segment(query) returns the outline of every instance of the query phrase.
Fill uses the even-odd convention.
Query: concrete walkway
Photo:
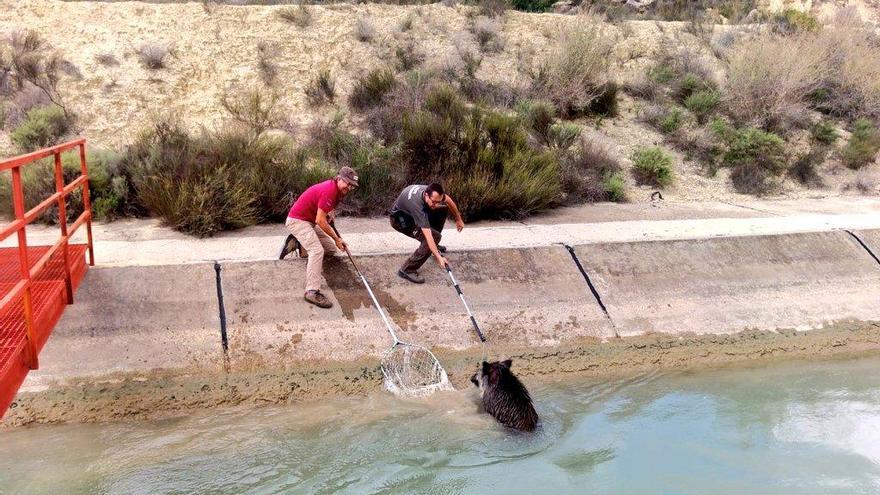
[[[558,244],[582,244],[664,240],[676,240],[831,231],[841,229],[880,229],[880,199],[860,197],[832,197],[804,200],[759,201],[737,204],[719,202],[683,203],[660,201],[649,203],[614,204],[608,203],[562,208],[531,217],[523,221],[486,221],[473,223],[459,234],[450,223],[444,234],[443,243],[452,250],[465,251],[505,248],[542,247]],[[276,259],[285,231],[282,225],[262,225],[225,233],[206,239],[198,239],[162,226],[157,219],[119,221],[107,224],[96,223],[94,227],[95,253],[99,266],[142,266],[198,263],[217,260],[223,262],[258,261]],[[413,251],[416,242],[393,231],[385,218],[362,218],[340,217],[336,223],[355,255],[399,254]],[[28,231],[29,244],[49,244],[57,238],[57,227],[31,226]],[[16,245],[14,236],[0,245]]]

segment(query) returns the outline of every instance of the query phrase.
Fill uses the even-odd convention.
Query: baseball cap
[[[354,186],[358,186],[358,176],[355,171],[355,170],[350,167],[345,166],[340,169],[338,173],[338,177],[342,178],[346,182]]]

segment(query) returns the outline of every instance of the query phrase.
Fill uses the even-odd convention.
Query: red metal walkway
[[[29,371],[38,367],[38,355],[64,310],[65,305],[73,302],[73,295],[88,268],[84,256],[89,253],[89,264],[94,264],[91,233],[91,216],[84,140],[78,140],[29,154],[0,161],[0,173],[10,169],[15,219],[0,229],[0,242],[17,233],[18,247],[0,248],[0,419],[4,415]],[[56,192],[26,212],[20,169],[46,157],[54,157]],[[52,206],[58,206],[60,236],[52,246],[27,246],[26,226]],[[79,149],[80,175],[69,184],[65,185],[60,156],[66,151]],[[83,212],[69,229],[66,220],[67,198],[75,189],[82,187]],[[86,225],[86,244],[71,244],[69,239],[81,225]]]

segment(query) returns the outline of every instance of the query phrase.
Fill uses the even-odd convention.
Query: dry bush
[[[335,86],[335,79],[332,75],[329,69],[322,69],[309,83],[304,90],[309,104],[313,106],[319,106],[326,103],[333,103],[336,95]]]
[[[47,106],[52,103],[45,93],[39,88],[28,83],[21,89],[10,95],[10,98],[4,107],[4,120],[0,123],[4,128],[12,129],[19,126],[24,119],[27,112],[34,108]]]
[[[784,120],[784,115],[791,107],[800,106],[833,75],[828,50],[816,44],[813,35],[795,35],[781,39],[775,36],[766,36],[741,42],[731,50],[728,63],[728,77],[724,99],[727,108],[732,117],[739,122],[772,129]]]
[[[479,14],[489,17],[496,17],[501,16],[511,7],[510,0],[479,0]]]
[[[644,75],[641,75],[623,85],[623,90],[632,96],[653,102],[660,95],[661,87],[656,81]]]
[[[275,128],[281,123],[282,115],[277,105],[279,97],[277,93],[264,91],[258,88],[250,88],[243,90],[227,90],[221,95],[220,102],[222,107],[229,113],[233,120],[245,126],[254,136],[258,136],[270,129]]]
[[[638,114],[638,118],[639,120],[659,129],[661,123],[666,117],[669,112],[665,106],[658,104],[653,104],[640,108]]]
[[[582,135],[579,143],[571,153],[565,154],[561,161],[563,188],[566,195],[566,203],[609,201],[624,201],[626,198],[621,166],[618,159],[612,151],[610,143],[598,137],[589,137]]]
[[[854,178],[849,183],[844,186],[844,190],[854,189],[863,194],[880,194],[880,174],[877,170],[861,169],[856,174]]]
[[[389,144],[398,140],[405,116],[415,112],[424,106],[428,92],[437,82],[441,78],[436,73],[425,71],[417,71],[407,75],[404,82],[393,87],[383,99],[383,104],[373,107],[367,112],[366,119],[367,126],[375,137]]]
[[[356,21],[354,33],[356,38],[360,41],[369,43],[376,37],[377,31],[373,23],[367,19],[362,17]]]
[[[880,118],[880,40],[870,27],[864,25],[859,21],[844,17],[821,31],[814,39],[815,50],[824,49],[832,66],[832,76],[826,85],[827,97],[820,106],[833,115],[851,118],[862,116]]]
[[[823,147],[814,147],[805,153],[797,157],[788,171],[789,175],[803,185],[810,187],[821,187],[823,182],[818,172],[818,168],[824,161],[829,151]]]
[[[277,77],[279,70],[279,66],[274,60],[274,56],[275,50],[266,42],[262,41],[257,44],[258,68],[261,79],[266,85],[271,86],[273,85]]]
[[[36,88],[53,104],[61,109],[71,126],[76,116],[67,108],[60,87],[66,63],[59,53],[46,44],[37,32],[30,30],[14,32],[10,37],[8,50],[0,45],[0,90],[5,94],[11,94]]]
[[[164,43],[156,42],[142,44],[136,51],[139,61],[143,67],[152,70],[158,70],[166,67],[168,57],[173,55],[173,48]]]
[[[414,69],[423,63],[425,59],[425,55],[418,47],[414,40],[408,39],[395,48],[395,68],[400,72],[405,72]]]
[[[99,54],[95,56],[95,61],[101,65],[107,67],[111,67],[118,66],[119,62],[117,58],[111,53],[102,53],[104,54]]]
[[[298,6],[281,8],[277,12],[278,17],[287,22],[293,23],[300,28],[306,28],[313,22],[314,14],[312,8],[301,1]]]
[[[500,37],[501,23],[499,20],[483,16],[476,18],[471,26],[471,30],[482,52],[500,52],[503,48],[503,43]]]
[[[402,32],[406,32],[412,29],[414,20],[414,16],[412,14],[408,14],[403,18],[401,20],[398,24],[398,29]]]
[[[613,45],[611,40],[597,21],[589,20],[563,33],[560,44],[539,67],[534,79],[535,93],[554,103],[561,116],[576,116],[587,112],[590,106],[603,92],[603,86],[609,81],[609,67]]]

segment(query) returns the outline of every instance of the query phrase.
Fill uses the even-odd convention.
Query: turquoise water
[[[381,393],[365,398],[326,401],[313,404],[207,411],[176,419],[91,425],[42,426],[0,431],[0,492],[14,494],[87,494],[460,493],[532,493],[697,494],[880,494],[880,358],[784,364],[683,373],[653,374],[609,381],[529,383],[543,425],[536,435],[511,434],[477,411],[475,390],[451,393],[422,402],[407,402]]]

